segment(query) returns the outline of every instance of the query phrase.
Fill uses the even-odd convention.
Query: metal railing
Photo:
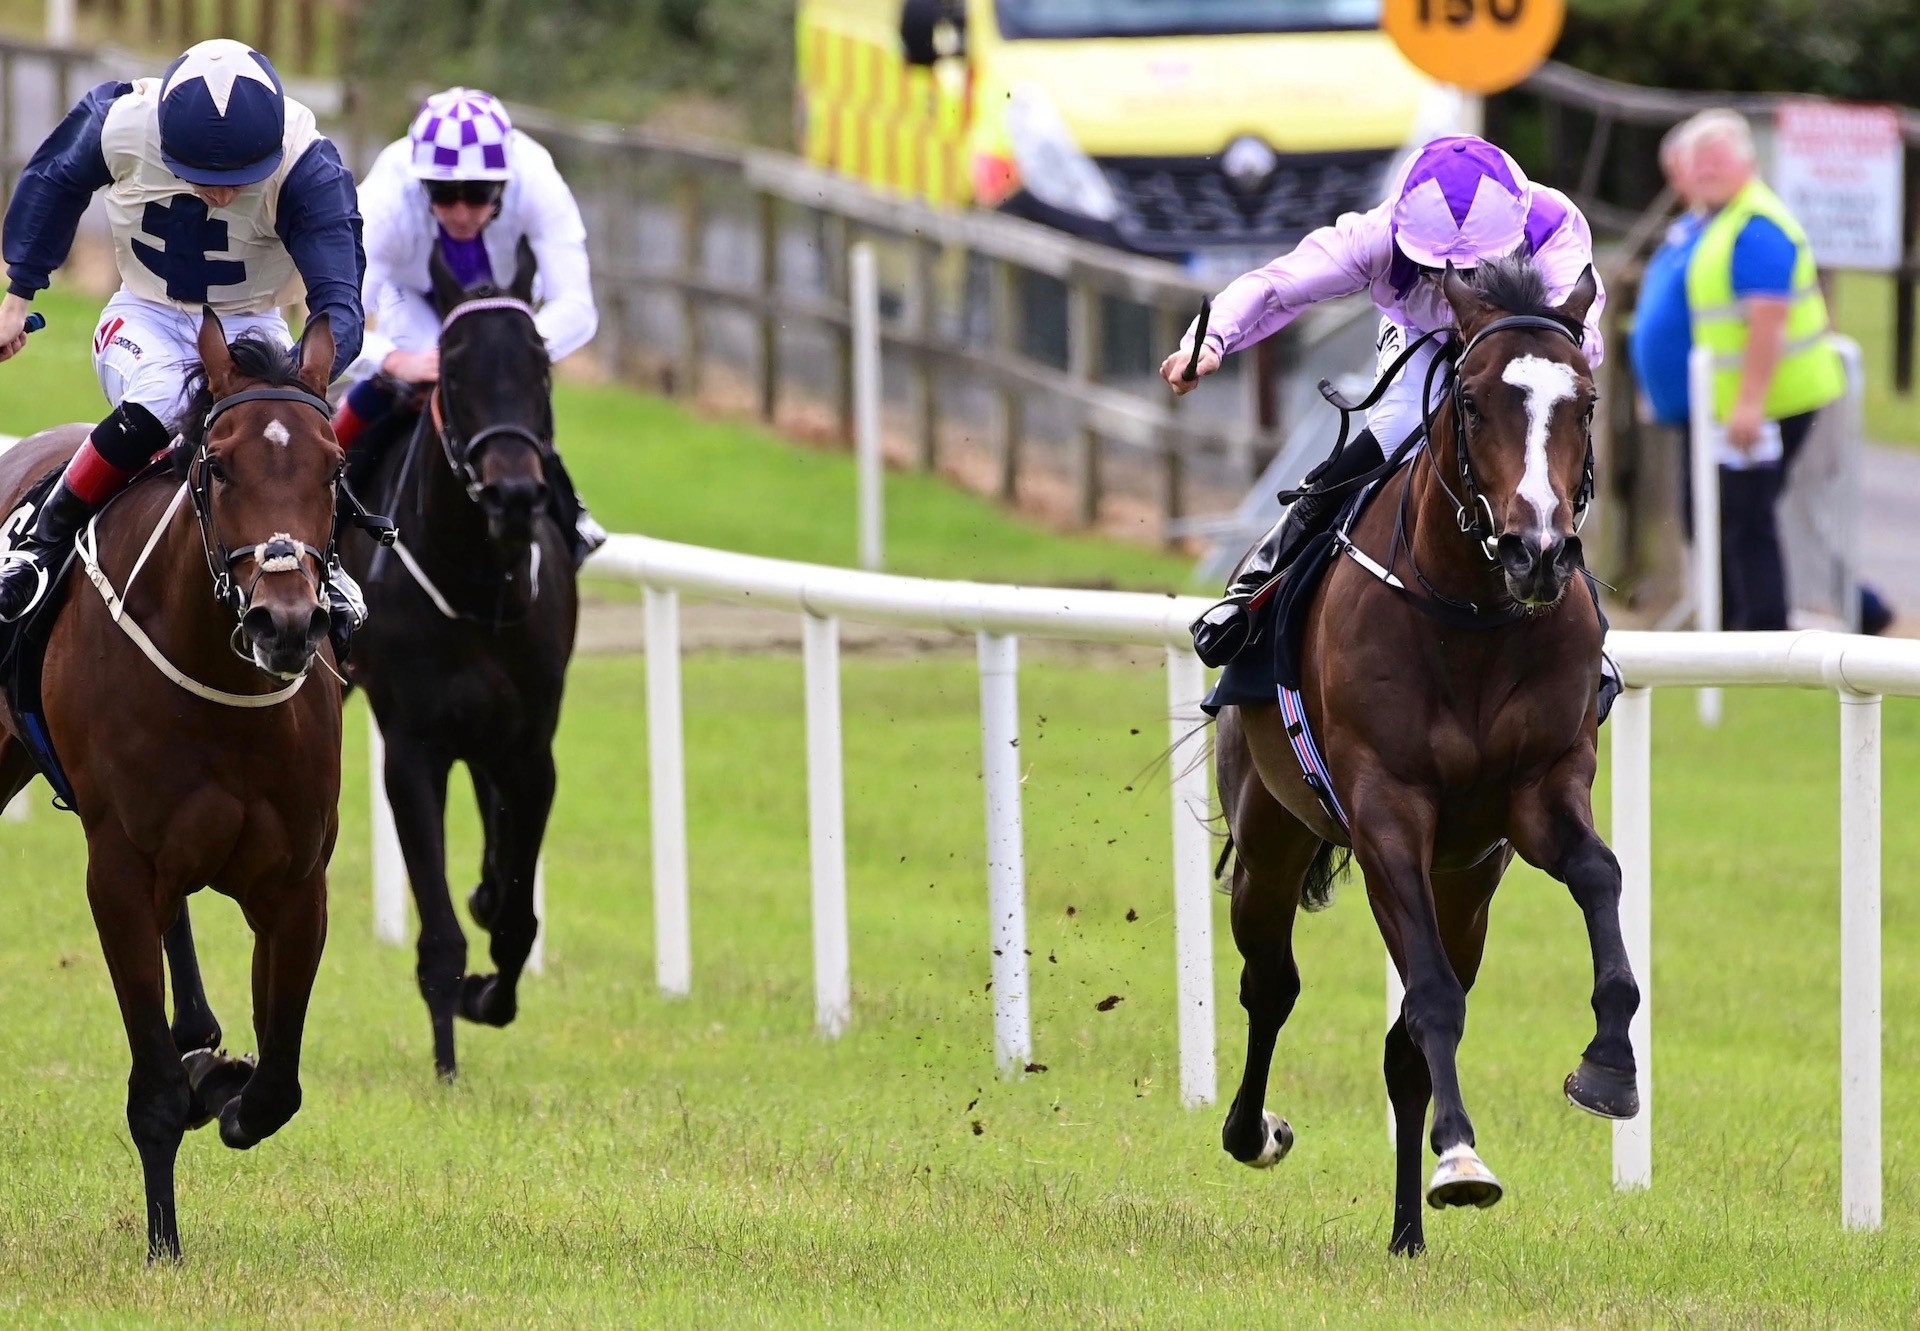
[[[835,1037],[852,1021],[847,937],[838,630],[842,619],[974,634],[979,658],[996,1064],[1013,1077],[1032,1059],[1025,912],[1017,680],[1019,636],[1159,647],[1165,651],[1171,740],[1177,747],[1199,724],[1205,677],[1190,651],[1185,624],[1206,604],[1199,599],[925,580],[772,560],[620,534],[594,557],[594,570],[644,587],[656,968],[661,990],[679,997],[692,992],[692,962],[680,670],[679,601],[681,595],[790,611],[802,616],[817,1027]],[[1920,643],[1810,631],[1772,634],[1612,633],[1607,644],[1628,686],[1611,717],[1613,846],[1623,874],[1622,927],[1643,1000],[1631,1031],[1639,1067],[1641,1115],[1614,1127],[1614,1181],[1619,1188],[1649,1187],[1653,1173],[1651,691],[1653,687],[1787,685],[1831,690],[1840,702],[1842,1217],[1848,1227],[1878,1227],[1881,1218],[1880,965],[1881,694],[1920,697]],[[1208,763],[1175,760],[1171,784],[1180,1094],[1189,1106],[1214,1102],[1216,1086]],[[405,879],[395,846],[375,835],[375,915],[384,938],[405,938]]]

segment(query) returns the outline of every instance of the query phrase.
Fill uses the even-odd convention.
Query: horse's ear
[[[317,396],[324,397],[332,380],[336,345],[330,319],[324,315],[310,319],[298,344],[299,362],[298,376],[303,384]]]
[[[1594,267],[1588,264],[1566,298],[1556,309],[1556,313],[1577,328],[1585,324],[1587,316],[1598,293],[1598,282]]]
[[[1458,273],[1450,261],[1443,272],[1441,285],[1443,295],[1454,312],[1457,327],[1464,338],[1471,338],[1473,331],[1488,318],[1491,308]]]
[[[516,245],[516,263],[515,272],[509,289],[512,295],[523,303],[531,303],[534,282],[538,265],[530,241],[523,234]]]
[[[203,316],[197,337],[197,350],[206,373],[208,386],[216,400],[228,396],[232,388],[234,373],[233,362],[223,324],[210,305],[203,305]]]
[[[432,298],[437,312],[443,317],[466,298],[465,287],[444,260],[440,247],[436,244],[432,248],[429,264],[429,274],[432,291]]]

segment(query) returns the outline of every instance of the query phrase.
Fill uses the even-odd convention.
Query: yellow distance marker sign
[[[1383,0],[1382,25],[1412,65],[1432,77],[1476,93],[1493,93],[1508,89],[1527,77],[1546,59],[1560,36],[1565,17],[1565,0]]]

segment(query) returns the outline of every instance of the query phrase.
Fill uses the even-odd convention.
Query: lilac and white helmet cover
[[[411,146],[410,170],[415,179],[438,181],[471,181],[504,180],[508,179],[507,144],[513,126],[503,105],[491,93],[457,86],[434,95],[425,102],[409,128],[408,136]]]
[[[1395,190],[1392,211],[1393,234],[1399,250],[1416,263],[1428,268],[1469,268],[1514,252],[1524,239],[1533,188],[1515,161],[1500,148],[1474,135],[1456,135],[1433,140],[1411,160]]]

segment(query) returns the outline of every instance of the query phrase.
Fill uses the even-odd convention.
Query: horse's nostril
[[[328,634],[331,620],[330,610],[323,605],[317,605],[311,612],[309,618],[306,639],[309,644],[316,644]]]
[[[256,640],[266,638],[274,633],[275,627],[273,612],[267,606],[257,605],[248,609],[243,616],[241,622],[242,629],[248,637]]]
[[[1567,537],[1562,543],[1556,555],[1556,562],[1561,571],[1568,572],[1584,566],[1583,548],[1580,537],[1576,536]]]

